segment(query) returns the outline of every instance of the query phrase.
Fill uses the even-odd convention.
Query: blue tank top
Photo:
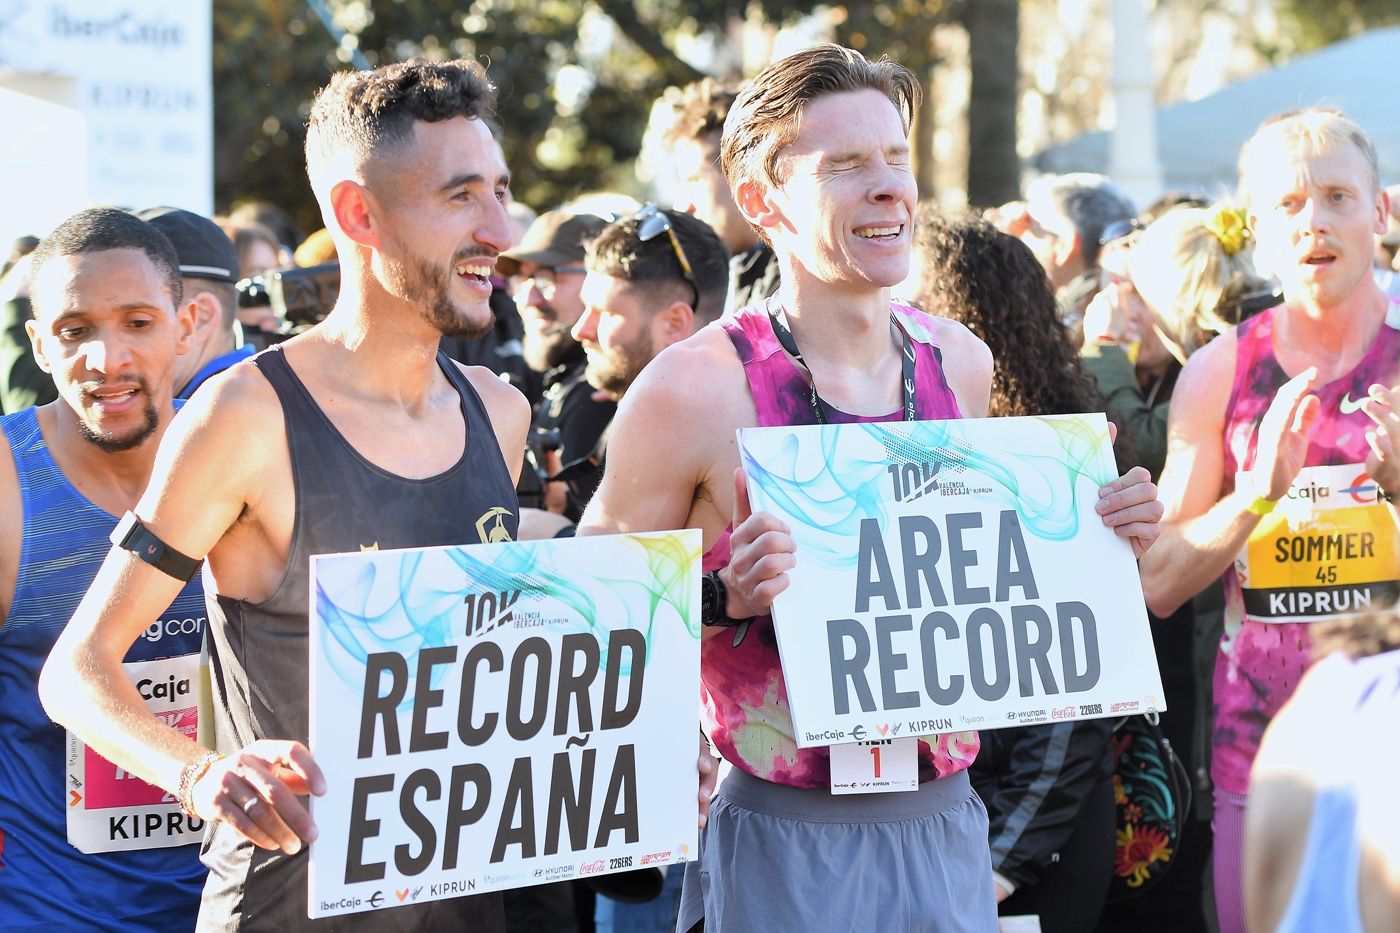
[[[1384,781],[1392,771],[1394,754],[1379,759],[1363,755],[1369,744],[1391,732],[1400,703],[1400,649],[1381,654],[1352,661],[1334,655],[1316,664],[1309,675],[1307,696],[1300,693],[1293,703],[1304,707],[1314,719],[1335,724],[1331,739],[1343,752],[1335,766],[1312,776],[1318,782],[1302,860],[1292,896],[1276,933],[1304,933],[1325,930],[1329,933],[1364,933],[1359,896],[1363,848],[1360,782],[1369,781],[1373,797],[1377,780]],[[1382,748],[1394,749],[1388,741]],[[1388,787],[1382,791],[1389,801]]]
[[[21,554],[12,606],[0,633],[0,930],[43,926],[55,930],[192,930],[205,874],[194,844],[89,855],[69,844],[67,831],[66,732],[47,718],[36,691],[40,671],[56,639],[73,614],[110,548],[108,537],[118,520],[80,494],[58,468],[45,443],[33,408],[0,418],[17,469],[23,514]],[[199,653],[205,614],[200,580],[196,578],[134,644],[125,659],[130,664]],[[123,822],[121,832],[131,832],[131,823]]]

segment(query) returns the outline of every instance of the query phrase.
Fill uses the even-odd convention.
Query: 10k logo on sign
[[[939,484],[936,477],[942,465],[938,462],[930,463],[903,462],[890,464],[887,469],[891,479],[895,501],[911,501],[929,493],[937,491]]]

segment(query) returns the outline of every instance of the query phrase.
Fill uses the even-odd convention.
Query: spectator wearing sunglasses
[[[583,374],[586,361],[584,351],[570,332],[584,310],[580,292],[584,278],[584,242],[607,226],[607,220],[594,214],[553,211],[540,215],[517,246],[501,254],[497,263],[498,270],[515,279],[515,301],[524,325],[523,353],[526,364],[543,379],[542,393],[531,399],[536,402],[531,434],[531,455],[535,468],[522,471],[521,495],[538,494],[540,478],[556,477],[562,465],[589,455],[615,411],[614,402],[596,399]],[[581,514],[560,482],[545,482],[542,501],[547,510],[564,515],[572,523]]]
[[[587,355],[583,378],[596,395],[617,403],[643,369],[663,349],[686,338],[722,315],[729,282],[729,253],[715,231],[703,221],[686,212],[662,209],[649,203],[634,215],[614,222],[588,243],[583,265],[586,275],[580,291],[583,310],[571,332]],[[563,462],[555,477],[567,486],[570,507],[566,514],[584,510],[601,480],[608,433],[605,426],[594,448]],[[538,537],[570,532],[571,525],[530,514],[522,537]]]

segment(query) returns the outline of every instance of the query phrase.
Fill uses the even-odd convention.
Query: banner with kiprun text
[[[1391,605],[1400,595],[1400,529],[1376,482],[1366,472],[1364,463],[1304,467],[1272,513],[1262,517],[1234,562],[1246,615],[1260,622],[1308,622],[1360,614]],[[1236,488],[1250,488],[1254,481],[1248,472],[1237,473]]]
[[[676,532],[320,556],[312,559],[310,748],[327,777],[327,795],[311,800],[320,836],[311,847],[308,914],[312,919],[692,860],[697,844],[700,532]]]
[[[1166,708],[1132,545],[1105,527],[1095,510],[1099,488],[1117,476],[1105,418],[1095,415],[755,428],[738,432],[753,509],[774,513],[791,527],[797,550],[790,586],[775,601],[773,618],[798,745],[803,747],[1137,713]]]

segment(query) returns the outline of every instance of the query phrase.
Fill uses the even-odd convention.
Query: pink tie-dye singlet
[[[706,728],[715,747],[731,764],[761,779],[805,789],[829,786],[829,755],[826,748],[797,748],[771,617],[754,618],[737,648],[727,632],[702,641],[702,697]],[[758,426],[781,426],[814,423],[808,378],[782,350],[763,304],[740,310],[722,322],[742,363],[756,407]],[[940,355],[925,315],[919,310],[895,304],[892,308],[914,345],[916,360],[915,396],[920,419],[942,420],[962,417],[957,401],[944,376]],[[920,781],[934,780],[967,769],[980,747],[976,731],[926,737],[919,742]],[[728,529],[703,558],[706,572],[725,566],[730,558]],[[831,423],[899,421],[903,412],[865,419],[829,409]]]
[[[1309,623],[1387,606],[1399,591],[1400,565],[1394,516],[1363,467],[1369,450],[1364,434],[1375,425],[1359,406],[1373,384],[1394,385],[1400,375],[1400,304],[1393,304],[1370,350],[1348,375],[1313,390],[1321,404],[1304,467],[1287,496],[1259,524],[1224,578],[1226,597],[1225,626],[1214,674],[1213,778],[1220,789],[1246,794],[1250,769],[1265,728],[1292,693],[1310,661]],[[1275,308],[1239,324],[1234,383],[1226,411],[1224,495],[1236,489],[1236,474],[1250,472],[1255,465],[1258,426],[1280,387],[1289,379],[1272,351]]]

